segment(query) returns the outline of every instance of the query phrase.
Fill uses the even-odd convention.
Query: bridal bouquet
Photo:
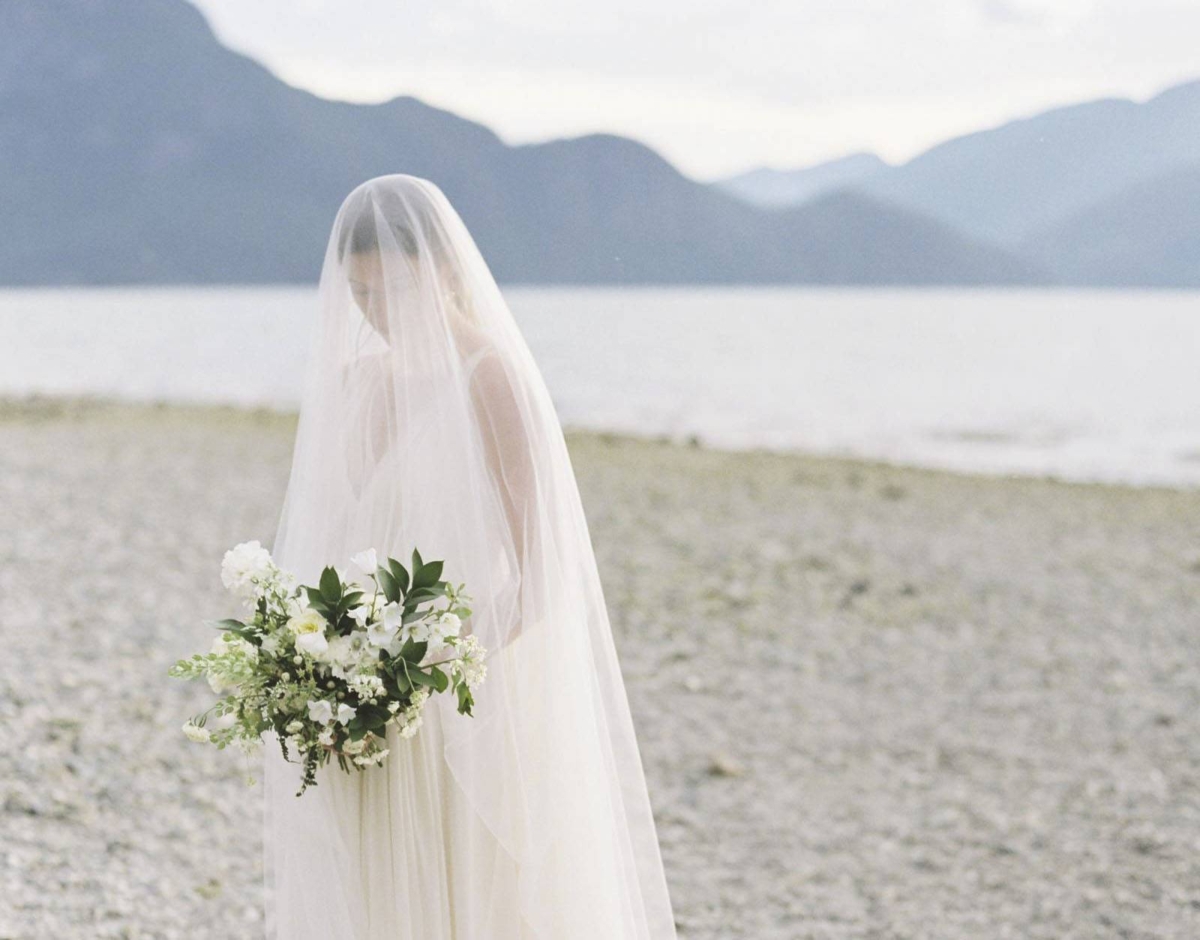
[[[220,701],[182,727],[190,740],[254,751],[266,731],[275,730],[285,759],[303,764],[302,792],[315,783],[316,769],[334,760],[345,772],[381,764],[387,756],[386,733],[393,726],[404,739],[414,736],[422,722],[421,712],[431,694],[449,691],[457,696],[457,711],[470,716],[474,702],[472,692],[485,679],[484,650],[473,636],[461,634],[462,620],[471,614],[464,588],[441,580],[443,561],[424,562],[414,549],[410,570],[392,557],[380,563],[373,548],[350,559],[359,576],[351,579],[331,566],[324,569],[316,586],[297,586],[293,577],[278,567],[267,550],[256,541],[239,544],[224,556],[221,580],[249,611],[243,620],[231,619],[214,623],[221,631],[209,652],[176,662],[169,675],[183,679],[206,679]]]

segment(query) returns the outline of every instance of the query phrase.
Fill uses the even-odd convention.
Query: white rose
[[[347,725],[356,715],[356,708],[341,702],[338,706],[336,720],[343,725]]]
[[[308,714],[310,720],[321,724],[329,724],[333,719],[333,713],[332,704],[326,700],[309,700],[307,703]]]
[[[322,657],[328,651],[328,641],[323,633],[306,633],[296,637],[295,643],[297,650],[316,658]]]
[[[328,648],[328,642],[324,634],[325,626],[325,619],[317,612],[310,609],[290,619],[287,623],[287,628],[295,635],[295,644],[297,649],[315,657],[324,654]]]

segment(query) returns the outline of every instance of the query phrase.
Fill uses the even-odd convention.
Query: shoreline
[[[698,435],[644,434],[633,432],[564,426],[567,441],[595,439],[704,451],[735,456],[789,458],[887,470],[926,472],[983,481],[1031,481],[1068,486],[1091,487],[1119,490],[1200,493],[1200,484],[1176,484],[1076,477],[1048,472],[1020,472],[968,469],[833,451],[783,448],[725,446],[707,441]],[[24,396],[0,395],[0,423],[93,419],[99,417],[132,419],[140,414],[168,415],[174,413],[191,420],[246,420],[294,427],[299,410],[265,405],[255,406],[217,403],[147,400],[100,396],[60,396],[35,393]]]

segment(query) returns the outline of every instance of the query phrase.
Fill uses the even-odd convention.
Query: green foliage
[[[439,581],[443,567],[443,561],[434,561],[423,565],[416,569],[413,578],[412,586],[414,591],[419,589],[432,587]]]
[[[392,577],[394,577],[402,592],[407,592],[409,588],[409,572],[399,561],[389,558],[388,564]]]
[[[343,587],[336,569],[330,566],[323,569],[319,582],[321,595],[328,604],[335,605],[342,599]]]
[[[402,598],[403,589],[398,581],[390,571],[381,566],[377,569],[376,578],[380,588],[385,598],[388,603],[399,603]]]
[[[245,621],[231,618],[212,623],[228,637],[208,654],[196,654],[169,667],[169,676],[187,680],[208,679],[224,696],[184,728],[189,737],[221,748],[254,746],[268,730],[277,734],[284,757],[303,766],[301,793],[316,782],[317,769],[334,761],[345,771],[362,769],[384,759],[389,730],[397,728],[407,736],[416,731],[420,711],[429,695],[453,691],[459,712],[470,716],[474,701],[466,677],[482,682],[481,650],[469,637],[464,641],[445,631],[433,657],[428,643],[410,638],[412,625],[427,621],[434,627],[450,612],[462,619],[470,615],[464,588],[442,581],[444,561],[425,562],[414,548],[411,570],[391,557],[370,576],[374,587],[343,583],[334,566],[323,568],[316,586],[298,586],[275,567],[253,582],[257,591],[252,613]],[[349,677],[374,677],[375,683],[335,676],[329,664],[306,638],[314,624],[288,626],[298,614],[296,602],[323,618],[326,642],[379,626],[381,613],[365,603],[378,592],[386,604],[399,606],[400,625],[410,637],[393,656],[386,647],[357,662]],[[346,725],[335,719],[342,705],[356,710]],[[340,647],[342,656],[364,648],[353,644]],[[318,702],[329,703],[323,716]]]

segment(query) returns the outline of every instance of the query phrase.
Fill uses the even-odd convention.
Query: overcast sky
[[[798,166],[864,149],[899,162],[944,138],[1057,105],[1110,94],[1142,99],[1165,87],[1200,75],[1200,3],[1195,0],[602,0],[585,4],[566,0],[251,0],[195,0],[225,43],[258,59],[287,81],[328,97],[374,102],[407,93],[488,125],[510,143],[601,131],[629,135],[652,145],[688,174],[706,179],[758,165]]]

